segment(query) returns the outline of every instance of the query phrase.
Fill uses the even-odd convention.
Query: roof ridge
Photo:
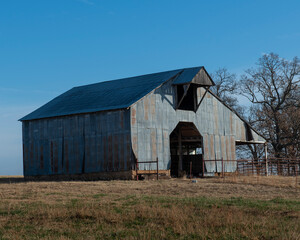
[[[179,69],[170,70],[159,72],[150,73],[146,74],[133,76],[110,80],[106,80],[99,82],[89,84],[81,85],[73,87],[74,88],[78,88],[88,86],[104,83],[106,83],[118,81],[122,81],[127,79],[131,79],[141,77],[145,77],[150,75],[161,74],[165,73],[172,72],[180,71],[194,68],[200,68],[203,66],[198,66],[200,67],[183,68]]]

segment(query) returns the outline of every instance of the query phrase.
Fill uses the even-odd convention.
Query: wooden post
[[[205,167],[204,158],[202,156],[202,176],[204,179],[204,171]]]
[[[180,177],[180,173],[182,172],[182,143],[181,134],[181,130],[179,126],[178,140],[179,148],[179,154],[178,169],[178,174]]]
[[[192,177],[192,161],[190,161],[190,180]]]
[[[222,178],[224,178],[224,164],[223,157],[221,158],[222,168]]]
[[[268,162],[267,147],[267,143],[263,144],[265,145],[265,162],[266,172],[266,176],[268,176]]]
[[[138,182],[138,160],[136,160],[136,179]]]
[[[158,161],[158,157],[156,158],[157,164],[157,181],[159,178],[159,172]]]

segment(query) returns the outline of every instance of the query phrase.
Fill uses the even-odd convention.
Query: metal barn
[[[163,72],[75,87],[59,96],[21,119],[23,127],[23,152],[24,176],[38,178],[45,176],[84,176],[100,179],[133,179],[138,162],[139,173],[154,173],[158,167],[159,174],[177,176],[187,171],[190,166],[194,176],[218,174],[221,170],[228,172],[235,172],[237,163],[231,160],[236,160],[236,144],[243,144],[264,143],[265,139],[258,134],[250,125],[212,93],[209,88],[215,84],[203,66]],[[202,161],[222,159],[225,164],[221,167],[218,161]],[[159,164],[153,164],[157,160]]]

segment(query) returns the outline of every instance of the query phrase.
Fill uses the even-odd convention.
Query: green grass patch
[[[124,189],[124,194],[119,192],[106,194],[98,193],[99,189],[93,194],[89,192],[81,195],[75,191],[62,197],[62,202],[52,201],[47,201],[48,194],[43,197],[39,196],[39,200],[35,199],[33,194],[31,200],[0,201],[0,239],[169,239],[281,239],[299,239],[300,225],[300,201],[278,198],[267,200],[244,198],[238,196],[229,198],[222,198],[198,196],[185,197],[178,195],[149,195],[128,194]]]
[[[98,199],[106,196],[108,195],[103,193],[100,193],[92,195],[93,198]]]

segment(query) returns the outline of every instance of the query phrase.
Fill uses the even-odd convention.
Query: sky
[[[266,53],[274,52],[287,59],[291,59],[295,56],[300,56],[300,1],[256,0],[197,1],[189,0],[143,0],[109,0],[0,0],[0,175],[23,175],[22,150],[22,125],[18,120],[55,97],[75,86],[138,75],[195,66],[204,66],[209,73],[225,66],[230,72],[240,75],[248,68],[254,67],[259,57]]]

